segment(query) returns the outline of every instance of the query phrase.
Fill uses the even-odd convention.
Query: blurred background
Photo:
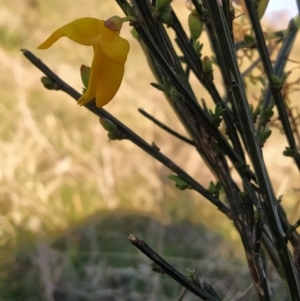
[[[182,289],[166,276],[154,274],[149,267],[149,262],[126,240],[130,232],[139,235],[183,272],[187,267],[195,268],[210,281],[227,301],[240,291],[248,298],[254,291],[243,260],[243,252],[236,233],[225,216],[194,192],[177,190],[167,176],[172,173],[128,141],[108,141],[107,134],[99,124],[98,119],[62,92],[45,90],[40,81],[42,74],[22,56],[20,49],[25,48],[31,51],[69,84],[81,92],[80,68],[81,64],[90,65],[93,50],[62,38],[48,50],[42,51],[36,49],[55,29],[77,18],[87,16],[105,19],[115,14],[123,15],[115,1],[101,0],[82,0],[46,1],[36,0],[10,1],[0,0],[0,121],[0,300],[88,300],[174,300]],[[187,171],[207,188],[213,177],[193,149],[165,133],[139,114],[136,108],[141,108],[184,135],[183,129],[160,92],[148,85],[155,81],[139,46],[130,33],[130,27],[126,23],[120,35],[129,40],[131,47],[123,83],[115,98],[105,108],[150,143],[154,141],[164,153]],[[299,176],[292,160],[281,155],[286,143],[279,130],[275,129],[263,150],[277,196],[283,195],[283,202],[292,222],[299,218]],[[295,9],[292,1],[285,1],[285,8],[276,6],[280,1],[272,1],[264,22],[266,30],[285,28]],[[189,12],[184,1],[174,0],[174,7],[186,29]],[[196,94],[211,104],[209,97],[196,80],[191,78]],[[261,88],[248,85],[249,94],[253,102]],[[290,57],[297,60],[300,49],[298,39]],[[207,38],[203,37],[205,55],[211,55]],[[222,84],[217,69],[215,76],[218,89],[222,90]],[[288,99],[297,106],[297,98],[295,92]],[[193,300],[193,295],[187,295],[187,300]],[[295,68],[294,79],[298,76]]]

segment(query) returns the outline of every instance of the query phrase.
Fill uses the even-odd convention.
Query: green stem
[[[286,59],[288,58],[290,53],[298,31],[297,27],[294,24],[293,20],[291,20],[289,25],[289,29],[287,34],[284,40],[281,48],[278,53],[275,64],[274,65],[274,74],[279,77],[283,76],[284,69],[288,60]],[[262,109],[264,110],[269,107],[271,101],[272,93],[271,89],[269,88],[263,101],[263,107]]]
[[[230,73],[231,83],[230,87],[225,88],[232,89],[234,94],[234,105],[239,118],[239,123],[241,124],[245,139],[248,152],[257,177],[258,183],[263,197],[262,204],[263,211],[267,218],[275,243],[289,289],[291,300],[299,300],[299,291],[295,268],[289,251],[283,239],[283,231],[279,216],[277,211],[276,200],[270,181],[262,155],[261,151],[256,138],[251,113],[248,104],[241,75],[237,63],[233,45],[231,40],[229,31],[219,6],[218,1],[214,0],[206,0],[205,3],[210,15],[210,20],[214,28],[215,33],[218,38],[218,42],[223,51],[222,53],[224,61],[226,61]],[[246,0],[248,11],[251,10],[253,15],[255,14],[252,7],[252,1]],[[251,21],[260,24],[256,15],[256,21]],[[264,43],[264,39],[261,35],[261,43]],[[269,55],[266,48],[266,55]],[[194,3],[198,1],[193,0]]]
[[[132,21],[132,22],[136,21],[136,18],[132,16],[127,16],[120,19],[124,22]]]
[[[231,6],[230,1],[226,0],[222,0],[222,7],[225,19],[230,32],[231,40],[234,41],[233,30],[233,18],[234,16],[232,14],[230,4]]]
[[[215,137],[220,146],[229,157],[233,163],[238,162],[243,165],[245,165],[244,161],[231,147],[221,134],[217,128],[213,126],[207,115],[201,110],[199,110],[199,105],[194,102],[194,98],[186,88],[181,79],[170,67],[163,55],[158,48],[151,38],[141,29],[143,28],[135,27],[138,33],[143,41],[147,45],[148,49],[153,56],[157,61],[157,62],[176,86],[178,90],[183,96],[185,100],[186,105],[189,109],[189,111],[193,113],[195,120],[201,120],[201,126],[208,130],[213,137]],[[253,178],[252,172],[248,169],[246,172],[249,176]]]
[[[290,124],[286,111],[282,95],[275,86],[270,75],[274,74],[274,73],[268,53],[263,34],[255,9],[254,9],[250,0],[246,0],[245,2],[252,25],[254,32],[255,32],[257,45],[264,68],[266,74],[268,78],[270,87],[274,101],[278,109],[279,115],[291,148],[294,149],[297,154],[295,160],[299,170],[300,168],[300,158]],[[300,290],[299,281],[295,266],[288,249],[281,229],[278,229],[278,227],[282,228],[282,225],[270,223],[269,219],[269,223],[274,239],[283,270],[285,274],[285,278],[289,288],[289,292],[291,300],[300,300]],[[293,39],[289,39],[287,44],[288,46],[292,43]],[[290,24],[291,30],[294,25],[292,20]],[[279,61],[278,66],[279,66],[283,63]],[[289,47],[283,50],[287,51]],[[293,33],[292,31],[291,37],[293,37]]]
[[[155,124],[157,125],[164,130],[175,137],[193,146],[195,146],[195,143],[191,140],[187,138],[176,132],[167,126],[151,115],[144,110],[140,108],[138,110],[142,115],[150,120]]]

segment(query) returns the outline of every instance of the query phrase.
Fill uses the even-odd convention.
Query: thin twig
[[[291,236],[296,229],[300,226],[300,219],[298,219],[297,222],[288,229],[285,237],[284,238],[284,239],[287,243],[288,241],[291,237]]]
[[[237,301],[241,299],[253,286],[253,283],[249,285],[248,288],[247,288],[242,292],[237,293],[235,297],[232,299],[230,300],[233,301]]]
[[[182,301],[187,291],[187,290],[184,286],[181,291],[176,300],[177,301]]]
[[[187,36],[183,28],[174,11],[172,11],[172,19],[173,17],[172,27],[176,34],[176,38],[175,40],[183,53],[187,64],[189,66],[205,89],[209,92],[215,104],[220,104],[225,110],[223,117],[226,124],[228,136],[232,142],[234,148],[244,161],[245,161],[243,150],[238,136],[237,131],[234,125],[232,115],[230,110],[226,104],[222,99],[213,81],[211,80],[207,81],[204,73],[202,69],[202,65],[199,54],[196,53],[192,45],[191,41]],[[210,26],[207,23],[206,26]]]
[[[166,261],[163,258],[147,245],[147,243],[134,234],[130,234],[128,238],[131,243],[149,258],[164,271],[164,273],[168,275],[177,282],[186,288],[197,296],[204,300],[215,301],[219,301],[209,294],[202,288],[194,283],[190,281],[182,274]]]
[[[138,110],[142,115],[151,120],[151,121],[170,134],[183,141],[191,145],[195,146],[195,143],[191,140],[187,138],[176,132],[167,126],[165,125],[154,117],[142,109],[140,107]]]
[[[295,41],[296,36],[298,32],[298,30],[293,21],[290,21],[288,32],[278,53],[274,67],[274,74],[279,77],[283,76],[284,69],[288,60],[287,59],[292,49],[292,47]],[[263,110],[265,110],[270,105],[272,94],[270,87],[267,91],[267,92],[263,101]]]
[[[259,58],[257,59],[253,62],[251,64],[248,68],[241,73],[241,75],[243,78],[247,76],[261,61],[261,59]],[[273,45],[269,47],[268,46],[268,51],[271,56],[272,52],[276,49],[277,43],[275,46]]]

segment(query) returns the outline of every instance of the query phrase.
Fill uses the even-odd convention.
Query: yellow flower
[[[55,31],[49,38],[38,47],[40,49],[46,49],[53,45],[59,38],[65,36],[77,43],[87,46],[93,46],[94,52],[94,57],[92,62],[88,88],[78,101],[78,105],[84,105],[94,98],[96,98],[96,103],[97,107],[102,107],[108,103],[114,97],[120,86],[124,72],[124,67],[130,47],[128,41],[120,37],[119,34],[123,22],[121,18],[115,16],[105,21],[94,18],[81,18],[69,23]]]

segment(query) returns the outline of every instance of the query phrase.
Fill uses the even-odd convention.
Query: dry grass
[[[1,123],[0,127],[2,164],[0,182],[2,225],[2,234],[0,238],[2,244],[15,239],[16,232],[23,231],[35,232],[46,235],[49,230],[62,229],[81,219],[102,209],[126,208],[151,212],[167,215],[169,210],[166,205],[161,206],[162,200],[174,197],[174,192],[170,191],[166,195],[166,189],[171,190],[172,184],[165,179],[169,172],[129,142],[108,142],[106,134],[99,125],[97,119],[84,109],[77,107],[75,103],[61,92],[51,92],[44,89],[40,83],[41,74],[23,58],[18,49],[26,47],[34,52],[68,82],[79,90],[82,88],[78,71],[81,64],[90,64],[90,50],[79,46],[67,40],[60,40],[50,51],[39,51],[34,49],[52,30],[70,20],[86,15],[105,18],[119,12],[113,1],[110,5],[103,6],[93,0],[89,7],[79,3],[77,8],[71,5],[71,1],[55,1],[50,4],[46,2],[24,1],[20,4],[2,2],[4,8],[2,13],[7,19],[1,17],[0,32],[3,36],[0,52],[0,59],[2,67],[1,86]],[[112,103],[107,106],[108,110],[114,114],[150,142],[155,140],[163,151],[190,168],[192,173],[197,174],[192,155],[186,160],[179,159],[187,148],[179,147],[179,143],[166,135],[161,135],[153,125],[138,114],[137,107],[142,107],[165,122],[178,128],[173,112],[167,107],[162,96],[148,84],[154,79],[147,69],[146,62],[141,51],[131,35],[127,26],[121,34],[131,41],[131,51],[128,61],[125,79],[120,90]],[[63,19],[59,18],[61,14],[65,15]],[[172,150],[177,148],[177,154]]]

